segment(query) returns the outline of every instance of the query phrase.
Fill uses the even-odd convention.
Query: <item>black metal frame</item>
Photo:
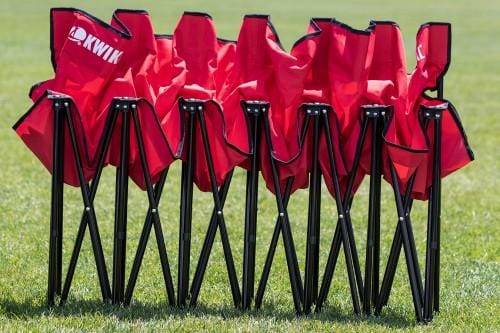
[[[334,146],[332,139],[332,131],[330,126],[329,113],[333,111],[330,105],[315,103],[307,103],[302,106],[305,114],[301,137],[302,142],[308,130],[311,121],[313,122],[312,149],[312,168],[310,176],[307,241],[306,254],[304,287],[303,300],[303,309],[306,314],[310,313],[312,304],[316,302],[318,312],[326,297],[333,274],[335,263],[331,263],[332,255],[338,256],[341,244],[344,244],[344,248],[354,311],[359,314],[360,310],[358,289],[362,287],[362,282],[354,236],[347,209],[342,199],[335,155]],[[338,216],[338,221],[333,244],[338,244],[338,248],[330,253],[328,269],[325,273],[322,287],[318,295],[319,259],[320,213],[321,201],[321,171],[319,165],[319,142],[322,129],[326,139],[328,156],[330,164]]]
[[[361,107],[364,114],[353,163],[349,176],[348,183],[342,204],[345,216],[346,225],[353,248],[353,262],[355,268],[356,282],[360,298],[363,304],[363,312],[369,315],[378,295],[379,274],[380,240],[380,201],[382,165],[382,138],[383,120],[389,107],[381,105],[366,105]],[[359,268],[359,262],[357,257],[350,214],[350,209],[352,202],[352,191],[367,133],[368,127],[371,127],[372,134],[371,149],[370,182],[369,204],[365,270],[365,276],[363,281]],[[325,271],[317,303],[315,309],[320,310],[327,296],[340,250],[341,243],[339,225],[337,225]],[[354,291],[351,284],[351,295]],[[359,312],[355,307],[355,313]]]
[[[106,266],[93,203],[96,188],[101,173],[97,173],[90,189],[85,179],[83,171],[83,166],[72,114],[70,109],[72,101],[68,96],[60,95],[53,95],[48,98],[52,100],[52,108],[54,115],[52,191],[49,254],[48,289],[48,303],[50,307],[54,305],[56,295],[60,295],[60,301],[61,305],[66,301],[76,265],[76,259],[80,250],[87,223],[89,226],[91,239],[102,296],[104,301],[110,301],[111,294]],[[63,223],[63,184],[65,137],[66,126],[70,135],[72,153],[79,180],[82,197],[85,206],[80,225],[77,238],[64,285],[62,289],[62,251]]]
[[[440,261],[440,234],[441,224],[440,220],[441,214],[441,154],[442,144],[441,140],[442,134],[442,112],[447,108],[443,106],[431,107],[423,108],[424,116],[430,121],[434,121],[433,136],[433,153],[432,184],[429,195],[428,208],[427,242],[426,253],[425,286],[424,296],[423,315],[426,322],[432,321],[434,311],[439,311]]]
[[[187,116],[187,142],[184,146],[187,161],[183,161],[182,166],[179,242],[178,273],[178,283],[177,306],[181,307],[185,306],[189,291],[191,292],[190,306],[196,306],[201,285],[215,235],[218,226],[220,230],[234,305],[239,306],[241,298],[234,262],[227,232],[223,211],[223,203],[228,190],[232,171],[227,177],[223,186],[219,190],[217,186],[212,154],[210,146],[204,111],[205,101],[194,99],[180,99],[179,106],[182,116]],[[210,178],[211,187],[214,203],[214,209],[205,240],[191,289],[189,290],[189,274],[191,241],[192,205],[194,177],[194,150],[198,148],[194,144],[195,127],[197,122],[199,123],[202,137],[204,151]]]
[[[375,306],[379,291],[379,274],[380,252],[380,213],[381,191],[382,165],[382,131],[384,127],[384,121],[385,115],[388,110],[388,106],[371,105],[362,107],[365,112],[366,117],[370,120],[372,132],[370,167],[370,181],[368,220],[366,252],[363,304],[363,312],[368,315],[371,314],[372,306]]]
[[[270,165],[278,212],[278,216],[271,244],[263,274],[263,277],[268,266],[267,275],[269,275],[270,263],[274,254],[280,231],[283,231],[283,239],[295,311],[298,315],[302,311],[301,306],[303,289],[288,213],[286,208],[290,194],[291,184],[289,180],[283,197],[276,162],[272,153],[273,147],[269,120],[267,114],[270,104],[264,101],[244,101],[240,104],[246,116],[249,140],[251,146],[250,163],[250,168],[247,173],[247,187],[245,219],[244,260],[243,264],[242,309],[249,309],[253,296],[255,277],[255,244],[256,234],[258,190],[257,182],[260,165],[260,141],[263,134],[267,147],[266,151]],[[255,308],[260,308],[267,280],[267,276],[264,283],[261,279],[255,300]]]
[[[399,219],[395,233],[380,292],[376,305],[375,314],[380,315],[383,306],[387,304],[390,294],[401,249],[404,246],[411,289],[417,320],[427,322],[432,321],[433,311],[439,311],[439,261],[440,239],[441,177],[441,126],[442,112],[446,110],[446,104],[433,107],[421,106],[423,129],[427,131],[430,121],[434,121],[433,135],[434,141],[432,183],[430,190],[428,206],[427,247],[426,251],[425,287],[423,287],[421,274],[410,217],[413,200],[411,195],[415,178],[415,174],[411,177],[406,189],[404,197],[399,193],[398,180],[390,160],[391,174]],[[443,98],[443,82],[441,78],[438,85],[437,93],[439,98]]]

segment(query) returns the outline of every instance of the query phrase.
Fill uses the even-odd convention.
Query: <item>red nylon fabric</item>
[[[73,8],[56,8],[51,10],[51,44],[52,58],[55,74],[53,79],[46,81],[31,91],[31,96],[35,99],[33,107],[22,117],[14,127],[18,135],[40,160],[48,170],[52,171],[52,154],[53,126],[52,103],[46,97],[55,94],[67,95],[72,100],[71,106],[85,179],[90,180],[93,174],[92,161],[101,134],[95,134],[100,111],[101,96],[115,78],[123,75],[127,69],[127,64],[121,57],[130,44],[130,37],[128,31],[116,29],[87,13]],[[64,168],[64,182],[74,186],[79,185],[75,164],[73,159],[68,135],[66,134]]]
[[[159,95],[155,106],[171,149],[179,159],[186,159],[184,146],[187,121],[187,115],[179,109],[179,100],[184,99],[196,99],[204,101],[204,112],[213,159],[217,186],[221,185],[228,172],[233,169],[241,157],[234,151],[228,147],[225,138],[225,128],[224,115],[219,104],[219,98],[216,93],[220,89],[230,67],[234,54],[235,44],[217,39],[215,27],[210,16],[206,14],[185,12],[178,23],[171,41],[166,38],[162,39],[162,45],[165,49],[161,51],[169,59],[161,59],[158,71],[170,73],[161,79]],[[195,153],[194,181],[201,191],[211,191],[210,179],[203,144],[200,125],[197,121],[194,133]]]
[[[390,158],[394,166],[402,188],[405,188],[408,181],[411,176],[424,160],[428,150],[425,134],[418,122],[417,114],[409,111],[408,106],[416,97],[409,94],[408,81],[406,71],[406,58],[403,40],[399,27],[394,22],[377,22],[374,29],[375,35],[374,53],[370,70],[367,98],[370,104],[374,103],[391,106],[383,136],[385,144],[383,150],[383,172],[385,179],[390,182],[391,178],[387,159]],[[368,174],[370,166],[370,147],[366,143],[361,162],[362,167]],[[372,135],[368,133],[368,139]]]
[[[297,109],[290,106],[299,107],[305,79],[309,71],[314,53],[316,49],[317,40],[314,35],[309,36],[298,42],[294,48],[294,53],[288,54],[282,47],[268,15],[249,15],[244,17],[237,42],[236,57],[234,66],[222,91],[227,96],[223,103],[227,127],[227,138],[231,146],[236,150],[246,154],[251,154],[246,116],[240,104],[244,101],[260,101],[269,103],[269,108],[263,116],[267,116],[271,131],[271,138],[273,147],[272,156],[278,161],[277,166],[282,188],[287,177],[294,174],[295,170],[284,165],[297,157],[300,150],[297,134]],[[261,131],[260,146],[259,167],[269,190],[274,191],[274,187],[268,153],[268,148],[263,131]],[[245,168],[249,168],[249,160],[245,159],[239,165]],[[295,189],[301,186],[301,182],[297,181]]]
[[[359,111],[367,88],[368,70],[371,60],[373,41],[372,27],[363,31],[354,29],[333,19],[312,19],[308,29],[310,33],[316,32],[317,48],[309,71],[304,83],[304,88],[300,103],[312,103],[316,102],[330,105],[333,110],[328,113],[337,171],[341,188],[342,196],[346,190],[348,171],[351,167],[354,156],[356,143],[359,136]],[[289,166],[293,170],[298,187],[308,187],[308,174],[311,170],[312,142],[312,123],[303,144],[300,157]],[[320,167],[329,191],[334,195],[333,181],[328,153],[325,131],[320,138],[319,152]],[[304,124],[304,114],[303,110],[298,115],[298,132]],[[362,180],[362,173],[355,180],[353,191],[354,193]],[[298,47],[293,47],[292,56],[296,53]],[[294,104],[293,109],[301,108]]]
[[[444,177],[465,166],[474,159],[473,155],[456,109],[449,101],[437,98],[430,98],[424,94],[425,90],[437,88],[439,78],[445,75],[450,63],[451,54],[451,25],[446,23],[429,23],[421,26],[416,37],[416,52],[417,64],[415,69],[409,76],[409,94],[414,97],[414,104],[408,107],[413,113],[419,115],[421,121],[423,115],[420,106],[430,106],[445,105],[449,106],[442,113],[441,121],[442,125],[441,176]],[[434,142],[434,122],[430,122],[426,132],[429,145],[429,151],[424,161],[417,171],[416,182],[419,186],[414,186],[413,198],[427,200],[432,180],[432,166]],[[415,125],[418,119],[414,119]]]
[[[157,98],[159,87],[156,83],[158,74],[156,68],[159,56],[157,49],[157,40],[154,35],[152,23],[146,11],[117,10],[113,15],[111,24],[117,28],[124,27],[130,32],[131,40],[135,47],[125,54],[124,58],[130,67],[125,76],[120,80],[121,86],[108,90],[109,97],[103,99],[104,103],[109,103],[110,98],[120,96],[137,98],[137,111],[142,133],[149,173],[153,184],[159,179],[162,171],[174,161],[173,155],[170,150],[158,118],[153,106]],[[133,122],[131,124],[129,176],[141,189],[146,190],[145,180]],[[118,117],[107,158],[110,164],[118,166],[120,161],[121,117]]]

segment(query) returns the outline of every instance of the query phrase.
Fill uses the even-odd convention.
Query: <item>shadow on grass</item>
[[[97,300],[77,300],[69,301],[66,305],[50,308],[43,304],[35,303],[28,301],[18,302],[1,298],[0,305],[2,315],[8,318],[17,319],[43,317],[41,316],[66,317],[79,316],[89,314],[94,314],[106,316],[112,316],[126,322],[140,320],[150,321],[170,317],[181,319],[188,317],[204,318],[208,316],[219,317],[223,320],[229,320],[245,316],[260,319],[276,319],[284,321],[307,320],[326,322],[336,322],[348,324],[365,323],[396,328],[407,328],[419,325],[413,318],[406,317],[388,308],[384,310],[383,316],[377,317],[373,316],[367,317],[344,313],[341,309],[330,306],[326,306],[322,312],[309,315],[296,316],[293,311],[285,311],[272,304],[266,303],[262,309],[244,312],[229,305],[217,306],[208,306],[200,304],[193,308],[182,309],[170,307],[163,303],[158,304],[135,301],[128,307],[109,305]]]

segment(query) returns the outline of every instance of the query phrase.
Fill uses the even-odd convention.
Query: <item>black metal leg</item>
[[[164,281],[166,288],[168,301],[170,305],[174,305],[175,301],[175,297],[169,263],[158,210],[158,203],[153,188],[150,176],[149,167],[147,163],[147,159],[140,122],[137,112],[137,105],[131,103],[133,120],[141,161],[146,187],[150,209],[150,213],[152,217],[157,243]]]
[[[51,203],[51,213],[49,237],[49,256],[48,279],[48,288],[47,301],[49,306],[53,306],[55,301],[55,296],[60,288],[58,278],[59,275],[61,255],[58,253],[63,250],[60,245],[60,238],[62,238],[59,232],[62,231],[63,217],[62,213],[63,203],[63,172],[64,150],[65,111],[62,105],[62,101],[57,100],[53,102],[53,112],[54,118],[53,127],[53,143],[52,147],[53,151],[52,155],[53,159],[52,178]]]
[[[282,231],[281,218],[278,216],[276,220],[273,234],[262,273],[255,299],[255,306],[257,310],[261,307],[264,294],[267,284],[274,256],[281,231]],[[301,273],[298,264],[296,253],[292,253],[293,255],[292,261],[293,261],[296,278],[299,283],[299,293],[301,297],[301,303],[305,302],[303,298],[304,294],[301,279]],[[294,177],[288,177],[283,197],[283,204],[286,210],[289,201],[294,180]],[[306,116],[303,123],[299,140],[302,145],[304,141],[308,130],[311,116]]]
[[[379,241],[379,235],[376,234],[379,230],[380,198],[380,179],[381,175],[380,164],[381,145],[380,130],[379,118],[381,114],[380,108],[375,107],[375,109],[369,108],[365,116],[370,117],[372,125],[371,159],[370,174],[369,212],[368,223],[366,253],[364,286],[363,307],[364,313],[368,315],[371,314],[372,301],[378,296],[378,277],[375,279],[375,273],[378,273],[378,269]]]
[[[341,237],[340,226],[341,225],[337,224],[328,257],[326,266],[321,286],[316,304],[316,310],[318,313],[321,309],[327,297],[333,276],[337,261],[340,252],[341,242]]]
[[[382,307],[387,305],[392,287],[401,248],[403,246],[403,242],[401,233],[401,229],[398,222],[392,245],[391,250],[379,295],[376,305],[375,314],[380,314]],[[414,262],[417,278],[419,294],[423,297],[424,291],[423,290],[421,273],[419,267],[418,255],[417,253],[410,216],[413,200],[411,197],[416,174],[413,174],[408,182],[404,198],[404,207],[405,215],[408,220],[407,228]],[[424,118],[423,127],[426,131],[429,122],[429,118]],[[423,298],[422,297],[421,301],[423,305]]]
[[[433,310],[439,307],[439,300],[435,301],[439,292],[438,288],[439,282],[438,250],[439,244],[438,235],[439,231],[440,217],[441,178],[441,115],[442,109],[435,109],[431,116],[434,118],[434,129],[433,134],[434,138],[433,157],[433,170],[432,185],[429,200],[429,207],[426,260],[424,301],[424,320],[431,321],[433,317]]]
[[[422,321],[422,310],[421,295],[419,294],[419,290],[416,272],[419,268],[415,266],[415,262],[413,258],[407,225],[409,220],[405,216],[405,212],[399,189],[397,175],[394,167],[392,163],[389,163],[395,198],[399,218],[398,218],[401,229],[401,233],[403,241],[403,246],[409,275],[409,279],[412,293],[415,312],[418,321]]]
[[[116,174],[116,187],[115,218],[114,241],[113,266],[113,304],[118,304],[123,302],[124,297],[125,275],[126,243],[127,214],[128,198],[128,172],[130,140],[130,112],[125,110],[125,104],[122,109],[122,120],[120,148],[120,165],[117,169]]]
[[[318,183],[316,186],[317,191],[316,198],[317,198],[315,206],[316,206],[316,236],[315,234],[316,244],[315,253],[313,274],[314,274],[313,280],[312,293],[312,302],[316,303],[318,296],[319,271],[319,261],[320,247],[321,213],[321,171],[322,170],[318,169],[318,176],[316,180]]]
[[[106,155],[108,151],[118,113],[113,107],[108,111],[108,116],[97,151],[98,161],[95,173],[90,188],[90,201],[93,203],[102,173]],[[60,304],[62,305],[66,302],[69,292],[76,267],[83,240],[88,222],[85,208],[81,219],[74,246],[63,287]],[[100,239],[97,223],[90,232],[94,234],[92,241],[101,290],[102,296],[105,302],[111,301],[111,292],[109,280],[106,267],[104,264],[104,256]],[[97,242],[94,245],[94,238]]]
[[[321,184],[318,153],[319,147],[320,124],[320,120],[318,117],[314,117],[313,124],[313,137],[312,170],[310,176],[309,204],[306,249],[304,287],[304,296],[303,309],[306,314],[310,313],[312,302],[313,304],[314,284],[316,259],[320,254],[316,252],[318,239],[317,238],[319,226],[318,225],[318,209],[317,205],[318,201],[318,188]]]
[[[247,172],[246,202],[245,215],[244,249],[243,260],[242,295],[242,309],[245,310],[249,308],[254,295],[255,267],[255,251],[257,214],[258,186],[259,165],[260,153],[260,137],[261,133],[260,124],[259,113],[253,113],[249,122],[251,134],[252,153],[249,158],[250,160],[250,168]]]
[[[71,112],[69,108],[69,104],[65,103],[66,113],[66,121],[69,131],[72,145],[72,149],[76,164],[82,196],[84,203],[88,221],[94,253],[97,253],[96,258],[96,264],[101,284],[106,289],[102,292],[108,292],[109,288],[109,282],[107,279],[107,272],[100,240],[100,238],[97,227],[97,221],[92,201],[90,197],[90,190],[83,173],[83,169],[78,145]],[[106,295],[107,300],[108,295]]]
[[[356,147],[353,164],[350,172],[348,182],[344,196],[343,202],[346,224],[349,231],[349,242],[351,246],[352,257],[358,289],[358,294],[361,301],[363,301],[363,290],[364,290],[359,261],[357,253],[352,225],[350,217],[350,208],[352,201],[352,192],[366,136],[369,123],[368,122],[368,118],[363,118],[362,128],[358,140]],[[340,250],[341,242],[340,219],[337,224],[324,273],[323,279],[316,304],[316,311],[320,311],[325,300],[326,300],[329,290]]]
[[[344,205],[342,199],[338,177],[334,148],[332,141],[332,136],[327,110],[322,110],[323,116],[323,123],[325,130],[325,134],[327,143],[331,172],[333,180],[337,210],[343,243],[348,276],[353,304],[353,309],[356,314],[360,313],[360,308],[358,292],[352,257],[352,252],[349,240],[349,231],[345,221],[345,216]]]
[[[195,118],[193,114],[188,113],[188,132],[187,130],[188,143],[186,153],[187,161],[183,161],[182,165],[180,217],[179,244],[178,267],[178,279],[177,302],[177,306],[182,307],[186,305],[186,300],[188,295],[189,283],[190,250],[191,246],[192,201],[193,195],[194,160],[193,161],[194,152],[194,138]]]
[[[273,260],[280,234],[281,230],[281,219],[278,217],[276,222],[273,234],[269,248],[266,258],[265,263],[259,283],[257,291],[255,298],[255,308],[259,310],[262,304],[263,297],[267,284]],[[293,177],[289,177],[287,181],[283,199],[284,199],[284,206],[286,210],[289,200],[291,195],[291,191],[294,179]],[[298,276],[300,277],[300,271]]]
[[[209,172],[212,191],[215,207],[217,210],[217,217],[219,224],[227,269],[233,297],[234,304],[236,307],[240,304],[241,296],[232,254],[227,233],[222,204],[220,200],[219,193],[217,186],[215,172],[208,134],[203,107],[199,108],[198,116],[203,140],[205,155]]]
[[[284,206],[280,187],[280,183],[276,166],[272,154],[272,148],[273,150],[269,121],[265,112],[267,111],[267,107],[263,107],[261,111],[263,113],[262,120],[266,142],[268,147],[267,151],[272,173],[273,183],[274,184],[276,201],[283,230],[283,238],[285,246],[285,252],[287,260],[289,275],[291,282],[292,294],[296,313],[301,313],[301,304],[300,289],[299,285],[301,284],[300,279],[296,276],[296,272],[293,261],[296,257],[296,253],[287,211]]]
[[[202,249],[200,254],[197,266],[193,279],[190,290],[191,297],[190,302],[190,306],[194,306],[196,305],[206,269],[211,252],[218,226],[217,211],[214,207]],[[226,177],[219,191],[220,201],[223,208],[227,195],[230,185],[233,173],[233,169]]]
[[[124,301],[124,305],[129,305],[131,301],[132,296],[144,255],[149,238],[153,225],[153,219],[151,211],[151,207],[149,207],[139,241],[139,243],[129,277],[125,293]],[[159,204],[168,173],[168,168],[162,172],[159,180],[154,188],[154,196],[157,204]],[[168,282],[165,278],[165,272],[164,277],[167,293],[167,297],[170,305],[175,305],[174,297],[171,299],[169,291],[168,292],[169,286]],[[162,271],[164,266],[162,262]]]

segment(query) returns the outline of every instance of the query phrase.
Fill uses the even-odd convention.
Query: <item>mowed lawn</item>
[[[161,330],[184,331],[396,331],[408,329],[414,331],[500,331],[500,223],[499,185],[500,105],[500,4],[496,0],[342,1],[276,1],[264,0],[242,1],[68,1],[60,2],[3,0],[0,10],[0,331],[150,331]],[[298,317],[294,315],[283,247],[280,241],[262,310],[243,313],[233,308],[220,239],[216,239],[197,309],[180,310],[167,307],[155,241],[150,242],[131,306],[127,308],[105,305],[101,301],[88,234],[87,233],[67,306],[48,309],[46,305],[50,180],[49,174],[15,134],[10,127],[31,106],[27,94],[31,84],[52,76],[49,49],[49,7],[63,5],[80,7],[108,22],[115,6],[149,9],[158,33],[170,33],[184,10],[206,11],[212,14],[221,37],[236,38],[243,13],[269,13],[285,46],[289,48],[305,31],[310,16],[332,16],[358,28],[366,27],[370,19],[393,20],[399,23],[405,36],[410,66],[415,63],[413,55],[414,37],[419,25],[428,21],[449,21],[453,23],[453,50],[452,63],[445,81],[445,96],[454,102],[459,111],[477,160],[443,181],[442,222],[441,311],[429,326],[415,323],[404,258],[401,257],[389,304],[380,317],[353,316],[343,256],[339,261],[327,304],[322,313]],[[177,257],[180,179],[180,168],[177,162],[170,173],[160,210],[174,279],[177,275]],[[245,175],[238,169],[231,187],[225,212],[239,277],[242,269]],[[107,168],[95,203],[109,271],[112,263],[114,190],[114,169]],[[276,210],[273,198],[261,183],[260,190],[257,247],[257,277],[259,277],[274,225]],[[195,267],[213,204],[211,194],[195,192],[191,274]],[[128,270],[134,255],[146,208],[146,195],[131,184],[127,252]],[[289,207],[300,266],[304,266],[307,209],[307,191],[299,191],[292,198]],[[65,269],[72,248],[82,208],[79,189],[67,189],[65,211]],[[382,267],[384,267],[396,223],[394,202],[390,187],[384,183],[382,218]],[[320,270],[322,274],[336,222],[333,201],[323,185],[323,202]],[[367,181],[355,199],[352,211],[360,258],[363,265],[366,233]],[[426,203],[415,203],[413,219],[421,268],[424,263],[426,220]]]

